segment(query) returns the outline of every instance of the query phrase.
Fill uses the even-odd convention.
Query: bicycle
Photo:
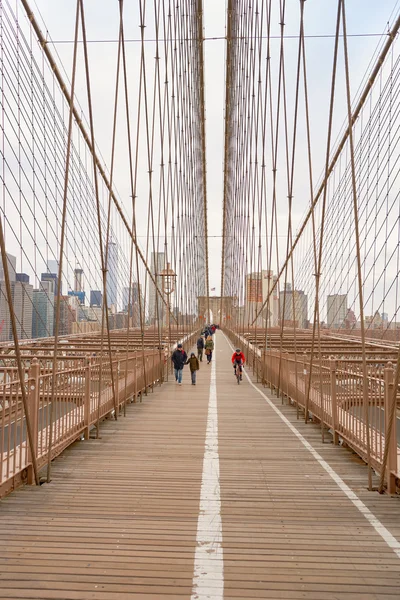
[[[239,385],[242,379],[242,363],[235,362],[234,366],[235,374],[235,375],[237,379],[237,384]]]

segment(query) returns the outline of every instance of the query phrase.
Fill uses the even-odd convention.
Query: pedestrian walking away
[[[182,378],[183,368],[186,363],[187,359],[187,355],[183,348],[182,344],[179,343],[176,350],[173,353],[171,359],[173,363],[175,372],[175,378],[176,382],[180,385],[182,384]]]
[[[205,353],[207,357],[207,364],[210,364],[212,359],[212,353],[214,349],[214,343],[211,337],[212,336],[209,336],[206,341],[205,346]]]
[[[189,359],[187,360],[186,364],[189,364],[189,366],[191,374],[191,379],[192,385],[196,385],[196,373],[199,369],[199,361],[198,359],[193,352],[192,352]]]
[[[201,336],[200,336],[197,341],[197,348],[198,358],[201,362],[202,360],[203,353],[204,347],[204,338]]]

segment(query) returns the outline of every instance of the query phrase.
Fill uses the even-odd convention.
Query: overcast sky
[[[221,260],[222,197],[224,100],[225,96],[224,80],[225,40],[226,5],[224,0],[204,0],[204,22],[206,39],[205,46],[207,166],[210,269],[210,288],[215,288],[219,294]],[[308,36],[328,36],[306,38],[312,126],[315,184],[322,171],[326,138],[330,77],[332,65],[333,41],[337,2],[333,0],[308,0],[305,4],[305,29]],[[112,113],[117,45],[103,40],[116,40],[118,29],[118,2],[105,2],[97,0],[85,0],[86,20],[89,40],[97,40],[89,48],[95,115],[95,125],[97,141],[105,162],[109,162],[111,142]],[[353,0],[347,2],[347,30],[351,37],[349,44],[352,91],[354,96],[370,65],[371,58],[380,40],[378,37],[360,35],[384,32],[392,12],[398,9],[399,3],[394,0]],[[30,0],[34,12],[40,11],[43,29],[47,29],[69,76],[71,71],[72,44],[60,42],[73,40],[75,4],[72,0]],[[126,166],[126,150],[122,145],[114,181],[129,215],[129,185]],[[297,48],[297,39],[287,39],[285,43],[287,55],[288,104],[293,106],[293,85]],[[125,2],[125,34],[127,39],[139,39],[137,2]],[[291,0],[286,2],[287,8],[285,27],[287,35],[297,35],[298,29],[299,1]],[[338,99],[334,126],[335,138],[346,116],[346,107],[338,80]],[[138,62],[139,44],[133,42],[128,45],[128,60],[132,70]],[[86,94],[83,68],[78,76],[77,95],[84,107]],[[279,35],[278,0],[273,0],[274,10],[272,29],[273,35]],[[299,201],[295,208],[295,225],[299,224],[307,204]],[[272,60],[278,60],[279,42],[277,38],[272,43],[271,50]],[[145,242],[145,217],[141,220],[139,215],[140,235]],[[149,62],[154,59],[154,47],[148,43]],[[153,2],[147,2],[148,14],[153,10]],[[151,37],[151,18],[146,37]],[[135,109],[135,100],[132,92],[132,113]]]

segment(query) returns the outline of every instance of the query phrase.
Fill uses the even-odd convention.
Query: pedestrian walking
[[[211,336],[208,336],[208,337],[205,344],[205,353],[207,357],[207,364],[210,364],[212,359],[212,353],[214,349],[214,343]]]
[[[187,360],[186,364],[189,364],[189,366],[191,374],[191,379],[192,385],[196,385],[196,373],[198,369],[199,371],[199,361],[198,359],[193,352],[192,352],[189,359]]]
[[[202,360],[203,353],[204,347],[204,338],[201,336],[200,336],[197,341],[197,350],[198,358],[201,362]]]
[[[171,359],[173,363],[175,372],[175,378],[176,382],[180,385],[182,384],[182,380],[183,368],[186,363],[187,359],[187,355],[183,348],[182,344],[179,343],[176,350],[173,353]]]

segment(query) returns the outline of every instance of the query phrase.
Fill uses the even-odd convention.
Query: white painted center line
[[[217,397],[216,388],[216,350],[214,346],[213,358],[211,364],[211,376],[207,424],[201,488],[200,505],[196,541],[196,546],[191,600],[222,600],[224,593],[224,573],[222,539],[222,528],[219,471]],[[216,342],[214,337],[214,342],[216,347]]]
[[[269,405],[310,453],[321,466],[329,475],[342,491],[350,500],[353,504],[373,527],[386,543],[394,552],[399,559],[400,557],[400,543],[378,519],[359,498],[334,470],[292,424],[266,395],[257,387],[253,383],[247,373],[245,373],[247,379],[252,386],[266,401]],[[233,348],[228,340],[224,334],[227,343]]]

